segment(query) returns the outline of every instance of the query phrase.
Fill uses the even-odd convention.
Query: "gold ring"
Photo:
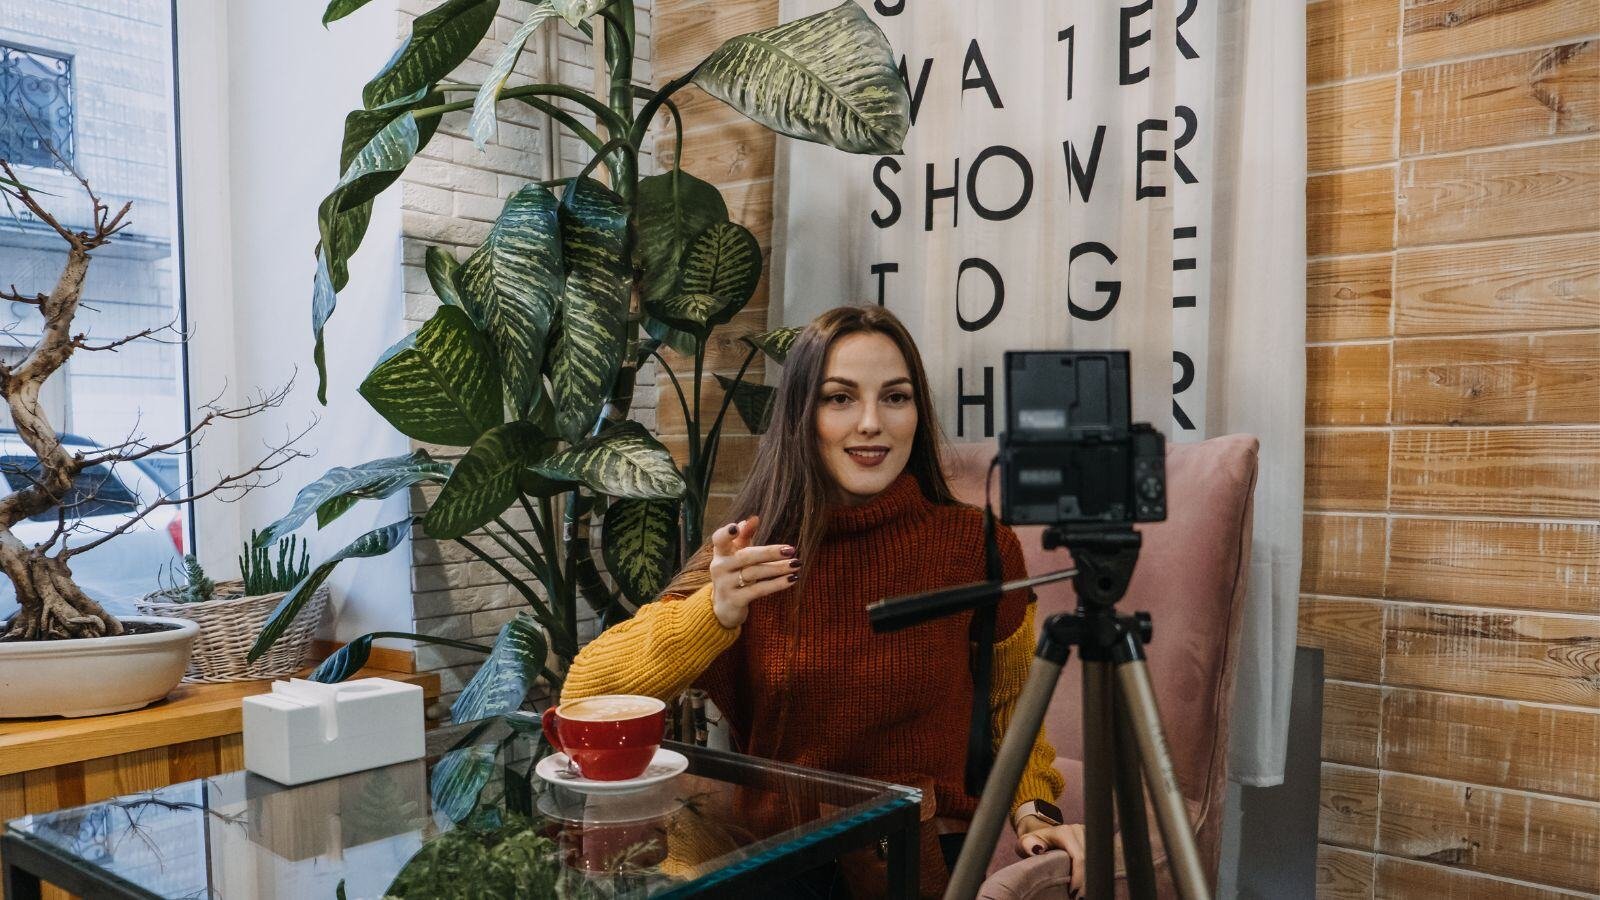
[[[738,586],[742,589],[747,587],[742,571],[742,570],[737,574],[739,575],[738,582]]]

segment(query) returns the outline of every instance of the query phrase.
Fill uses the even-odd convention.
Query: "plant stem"
[[[705,453],[707,448],[703,445],[701,430],[701,397],[703,386],[705,351],[705,340],[697,337],[694,361],[693,390],[693,414],[687,425],[690,449],[691,479],[695,486],[691,504],[684,508],[687,514],[684,518],[686,547],[697,548],[709,497],[709,481],[705,473]]]
[[[570,100],[583,106],[595,114],[598,120],[614,133],[626,136],[629,132],[625,119],[605,104],[570,86],[558,84],[533,84],[501,89],[496,99],[514,99],[529,96],[553,96]],[[413,118],[421,119],[471,108],[475,101],[469,99],[413,110]]]
[[[651,354],[658,360],[663,370],[667,373],[678,398],[682,412],[687,423],[691,418],[691,411],[680,382],[676,374],[658,350],[652,350]]]
[[[481,652],[486,654],[492,652],[492,647],[486,646],[480,644],[416,633],[380,631],[371,633],[367,636],[375,639],[382,638],[389,638],[419,640],[459,649]]]
[[[554,639],[561,642],[557,647],[568,648],[574,656],[577,648],[576,640],[571,631],[552,614],[548,606],[521,580],[517,578],[500,562],[466,539],[461,538],[456,541],[466,548],[500,575],[524,596],[530,607],[536,620],[550,630]]]
[[[660,102],[671,112],[674,128],[675,140],[673,158],[673,170],[681,170],[681,150],[683,143],[683,123],[681,113],[676,105],[670,99],[664,99]],[[635,86],[634,91],[635,95],[648,101],[656,97],[658,92],[647,88]]]
[[[759,351],[752,346],[725,394],[717,415],[706,440],[709,450],[704,468],[705,490],[709,493],[719,452],[723,426],[730,403],[743,379],[746,372]]]
[[[662,87],[647,103],[634,120],[630,134],[630,139],[636,146],[640,144],[654,116],[659,109],[674,93],[691,82],[698,71],[698,65]]]
[[[567,128],[593,150],[597,150],[605,143],[593,131],[566,111],[536,95],[510,97],[543,112]]]
[[[542,567],[546,560],[535,547],[519,532],[515,529],[501,517],[497,516],[495,520],[529,557],[531,562],[536,563]],[[530,571],[538,571],[534,566],[529,565]]]

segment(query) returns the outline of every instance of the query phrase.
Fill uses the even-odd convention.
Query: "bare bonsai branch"
[[[102,345],[92,345],[88,343],[89,334],[81,333],[73,336],[71,343],[75,349],[93,352],[104,351],[115,351],[121,347],[139,340],[147,339],[156,343],[173,344],[183,344],[189,336],[177,328],[177,317],[163,325],[146,328],[136,333],[112,340]],[[156,336],[168,331],[177,336],[174,340]]]
[[[150,443],[142,436],[107,448],[105,453],[83,458],[83,466],[90,466],[101,463],[130,462],[170,451],[195,438],[208,427],[219,420],[244,419],[281,406],[291,393],[295,380],[292,376],[283,386],[269,392],[262,392],[256,399],[234,408],[220,405],[220,395],[200,407],[207,412],[188,430],[172,440]]]
[[[92,343],[85,332],[72,333],[73,320],[80,308],[91,251],[107,243],[128,224],[129,203],[114,211],[93,192],[87,181],[57,154],[58,160],[81,184],[92,206],[89,227],[76,230],[63,224],[19,178],[9,163],[0,158],[0,198],[15,212],[14,202],[56,232],[67,245],[67,259],[51,292],[27,295],[13,284],[0,298],[36,308],[44,323],[28,343],[15,335],[15,323],[0,327],[0,333],[24,347],[24,358],[14,365],[0,364],[0,396],[8,408],[18,435],[37,457],[36,467],[6,475],[19,475],[0,499],[0,571],[13,582],[21,611],[0,626],[0,641],[93,637],[123,633],[123,625],[75,584],[67,561],[131,530],[160,508],[181,506],[212,495],[228,501],[275,481],[280,467],[307,455],[294,447],[312,426],[266,447],[266,452],[245,471],[221,476],[210,487],[195,491],[192,480],[133,510],[114,528],[98,528],[87,520],[105,504],[94,503],[112,479],[115,465],[196,446],[203,430],[219,421],[246,418],[284,405],[294,381],[236,406],[213,399],[193,426],[173,440],[151,441],[134,429],[123,442],[90,454],[68,452],[39,399],[44,383],[78,351],[112,351],[141,339],[176,344],[188,339],[179,329],[177,320],[105,342]],[[11,529],[29,517],[43,518],[53,512],[55,524],[49,539],[30,548]],[[87,531],[98,536],[80,545],[69,546],[73,536]]]
[[[131,514],[122,524],[86,544],[64,549],[57,556],[64,560],[90,550],[131,529],[158,509],[185,505],[213,495],[222,494],[224,502],[234,502],[251,491],[277,482],[279,476],[265,477],[296,459],[307,458],[311,455],[293,446],[314,427],[314,423],[281,443],[268,446],[268,451],[255,463],[244,471],[219,478],[212,486],[204,490],[183,493],[176,489]],[[193,487],[191,481],[183,487]]]
[[[42,307],[48,299],[48,295],[41,293],[30,296],[23,295],[13,282],[9,291],[0,291],[0,300],[25,304]]]

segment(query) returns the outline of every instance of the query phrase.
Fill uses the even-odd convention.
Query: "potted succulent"
[[[4,478],[8,492],[0,495],[0,570],[12,584],[20,609],[0,625],[0,718],[58,715],[81,716],[138,708],[166,696],[184,672],[198,627],[193,621],[147,616],[117,617],[73,581],[73,559],[146,524],[150,515],[161,508],[180,508],[200,497],[234,498],[260,485],[272,470],[303,454],[292,447],[298,436],[272,448],[250,468],[199,489],[189,482],[149,500],[124,505],[114,526],[102,529],[86,523],[87,511],[108,505],[99,496],[116,468],[165,453],[177,453],[216,420],[242,418],[282,405],[288,386],[236,407],[212,402],[200,410],[190,431],[164,441],[136,434],[116,445],[91,449],[80,448],[56,430],[40,401],[40,388],[78,352],[107,352],[138,340],[183,340],[174,323],[114,338],[94,338],[73,329],[92,252],[110,242],[128,223],[129,203],[113,212],[78,175],[92,208],[85,225],[66,224],[42,204],[5,159],[0,159],[0,198],[13,213],[19,207],[62,239],[67,251],[63,270],[51,291],[0,290],[0,300],[33,309],[43,320],[32,346],[24,346],[20,361],[0,363],[0,399],[8,408],[19,441],[33,454],[30,463],[8,463]],[[53,517],[54,526],[43,540],[22,540],[18,525]]]
[[[320,621],[330,596],[326,584],[319,586],[271,651],[252,662],[246,656],[265,622],[283,596],[310,572],[309,552],[292,536],[279,540],[275,547],[255,546],[256,532],[238,557],[241,579],[219,583],[211,581],[192,554],[184,557],[184,570],[167,586],[149,594],[136,605],[143,614],[194,621],[201,628],[183,680],[210,683],[271,679],[294,674],[306,665]]]

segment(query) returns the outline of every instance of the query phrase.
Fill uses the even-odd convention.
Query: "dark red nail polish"
[[[733,535],[738,535],[739,526],[736,524],[730,526],[728,534]]]
[[[1030,851],[1031,855],[1038,855],[1043,852],[1043,847],[1037,846],[1032,847]]]
[[[790,568],[799,568],[801,564],[801,561],[797,559],[790,561]]]
[[[790,546],[786,546],[780,549],[780,555],[783,557],[794,557],[797,552],[796,548]]]
[[[792,583],[798,581],[800,575],[796,574],[790,574],[788,577],[788,581]]]

